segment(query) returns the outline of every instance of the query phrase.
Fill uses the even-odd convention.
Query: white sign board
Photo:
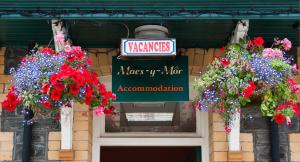
[[[121,55],[124,56],[175,56],[176,54],[176,40],[174,39],[122,39],[121,44]]]

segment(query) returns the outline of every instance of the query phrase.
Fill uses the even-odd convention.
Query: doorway
[[[120,161],[127,162],[201,162],[201,147],[101,147],[100,151],[101,157],[100,161],[103,162],[122,162]]]

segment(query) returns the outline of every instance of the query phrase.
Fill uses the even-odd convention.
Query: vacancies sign
[[[176,54],[176,40],[174,39],[122,39],[121,44],[121,52],[122,56],[175,56]]]
[[[113,57],[112,68],[112,90],[117,96],[116,102],[141,102],[164,101],[189,101],[189,90],[188,67],[188,60],[186,56],[176,57],[175,59],[167,60],[121,60],[116,58],[118,57]]]

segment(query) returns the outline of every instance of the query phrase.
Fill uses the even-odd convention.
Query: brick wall
[[[291,162],[300,162],[300,133],[293,133],[289,135],[290,146],[290,150]]]

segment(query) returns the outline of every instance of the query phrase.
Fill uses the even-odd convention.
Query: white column
[[[72,148],[73,127],[73,103],[71,103],[72,107],[71,108],[67,107],[63,107],[62,106],[60,116],[61,114],[61,150],[71,150]],[[55,36],[59,34],[68,35],[68,31],[66,27],[63,22],[64,21],[58,20],[52,20],[51,22],[53,34],[53,37],[56,51],[60,51],[63,50],[64,46],[68,44],[69,45],[71,44],[71,40],[69,39],[65,40],[65,42],[58,42],[54,40]]]
[[[237,109],[233,115],[232,114],[232,119],[233,119],[231,127],[231,131],[228,135],[228,139],[229,151],[240,151],[240,111],[238,110]],[[249,20],[240,20],[237,24],[235,30],[233,31],[233,35],[230,41],[232,42],[230,43],[235,43],[239,42],[239,40],[244,38],[248,35],[247,34],[249,27]]]
[[[229,151],[240,151],[240,113],[237,109],[236,113],[233,114],[232,117],[234,120],[232,122],[231,132],[228,135],[228,141]]]

